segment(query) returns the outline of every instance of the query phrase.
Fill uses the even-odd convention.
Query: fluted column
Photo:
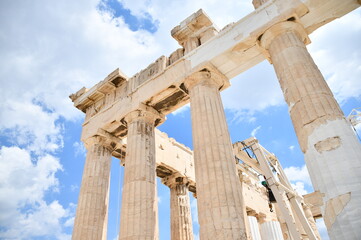
[[[259,224],[256,217],[254,216],[248,216],[248,218],[250,229],[251,236],[252,238],[250,239],[255,240],[261,240],[261,237],[259,228]]]
[[[187,183],[187,179],[177,174],[170,176],[162,179],[162,182],[170,188],[170,208],[171,212],[170,216],[171,220],[171,240],[193,240],[193,228],[192,223],[190,202],[189,193]]]
[[[278,221],[267,221],[263,223],[262,223],[260,227],[261,229],[261,236],[262,240],[283,240],[283,236],[280,224]]]
[[[121,219],[119,240],[153,240],[157,238],[156,219],[157,200],[155,195],[156,187],[155,179],[156,175],[155,148],[155,137],[154,132],[155,122],[161,117],[153,108],[145,108],[129,113],[125,118],[128,128],[126,157],[125,160],[124,179],[122,196]]]
[[[109,217],[108,216],[109,210],[108,205],[109,201],[110,187],[108,187],[108,191],[107,193],[106,200],[105,200],[107,204],[106,208],[106,212],[105,219],[103,226],[102,240],[107,240],[107,233],[108,219]],[[107,186],[110,186],[110,175],[109,178],[109,185]]]
[[[88,150],[84,168],[78,203],[72,237],[73,240],[93,240],[106,239],[106,229],[108,202],[109,183],[111,159],[111,150],[104,146],[105,138],[98,136],[87,140],[86,146]]]
[[[155,235],[154,239],[157,240],[159,240],[159,220],[158,203],[158,190],[157,177],[156,175],[155,182],[155,208],[156,218],[155,222],[156,220],[155,227]]]
[[[342,112],[332,93],[319,70],[307,50],[305,44],[308,38],[306,32],[300,24],[288,21],[276,24],[266,31],[261,38],[261,46],[268,52],[270,60],[273,64],[283,92],[298,139],[301,148],[305,155],[306,162],[314,188],[324,194],[324,205],[321,210],[331,239],[357,239],[361,234],[361,217],[361,146],[349,123],[344,117]]]
[[[190,95],[193,138],[195,170],[197,185],[197,191],[198,213],[200,228],[200,237],[202,240],[219,239],[238,239],[236,240],[246,239],[245,214],[243,210],[242,191],[237,173],[235,159],[221,99],[219,89],[227,80],[219,74],[205,70],[192,75],[185,83]]]

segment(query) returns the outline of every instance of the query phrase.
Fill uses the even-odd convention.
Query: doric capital
[[[202,9],[199,9],[199,10],[180,23],[180,24],[172,29],[171,34],[173,38],[177,40],[180,45],[184,45],[184,42],[188,41],[191,37],[198,37],[198,33],[203,29],[213,26],[213,22],[211,20]]]
[[[155,124],[153,125],[156,126],[163,122],[165,120],[165,116],[157,111],[153,108],[149,106],[143,104],[141,105],[140,105],[138,109],[128,113],[124,118],[124,121],[129,124],[130,123],[138,119],[143,119],[147,122]]]
[[[123,140],[114,136],[106,131],[102,129],[98,129],[97,134],[97,135],[91,137],[85,140],[84,139],[84,144],[87,150],[89,150],[95,145],[101,145],[106,148],[110,150],[112,152],[118,149],[123,149],[125,144]]]
[[[184,82],[185,87],[189,90],[190,90],[195,86],[200,84],[213,86],[219,89],[220,90],[225,88],[229,86],[229,82],[227,78],[224,75],[217,71],[210,70],[206,68],[202,70],[194,73],[189,76]]]
[[[261,37],[258,43],[262,50],[266,56],[266,58],[270,60],[269,57],[268,50],[270,45],[275,38],[279,35],[288,32],[292,32],[298,35],[301,40],[306,44],[310,44],[310,40],[306,31],[302,25],[300,23],[292,21],[284,21],[286,22],[281,22],[274,25],[267,29]]]
[[[85,148],[89,151],[94,145],[100,145],[104,146],[106,141],[106,138],[102,136],[96,135],[97,136],[93,136],[85,140],[84,139],[84,144]]]
[[[189,182],[187,178],[188,177],[183,176],[178,173],[175,173],[171,175],[166,177],[162,178],[162,183],[170,188],[174,188],[178,185],[187,185]]]
[[[265,31],[260,40],[260,46],[265,49],[268,50],[270,44],[273,40],[277,36],[286,32],[293,32],[299,36],[302,41],[307,45],[310,41],[308,37],[308,35],[306,31],[302,25],[296,22],[290,21],[284,21],[286,22],[281,22],[274,25]]]

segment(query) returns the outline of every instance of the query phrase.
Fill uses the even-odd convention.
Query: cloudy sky
[[[83,87],[91,87],[118,67],[127,75],[131,76],[162,55],[168,55],[179,47],[170,34],[170,30],[199,8],[203,8],[219,28],[240,19],[252,11],[251,0],[176,0],[172,1],[158,0],[99,0],[55,1],[37,0],[31,1],[3,0],[0,4],[0,156],[0,239],[70,239],[85,157],[85,149],[79,140],[83,118],[83,113],[74,108],[68,96]],[[303,194],[313,190],[275,74],[271,65],[266,61],[231,80],[233,86],[221,93],[233,142],[253,136],[259,138],[262,145],[278,156],[296,189]],[[308,48],[325,77],[346,115],[354,108],[361,107],[361,8],[318,30],[310,36],[312,43]],[[117,159],[112,160],[112,170],[108,239],[115,239],[119,228],[119,214],[123,171]],[[192,148],[190,108],[185,106],[181,111],[168,115],[168,120],[159,128],[181,142]],[[159,183],[160,240],[169,240],[169,190]],[[192,199],[193,216],[196,217],[196,201]],[[194,219],[195,234],[198,234],[197,220]],[[326,240],[325,228],[320,224]]]

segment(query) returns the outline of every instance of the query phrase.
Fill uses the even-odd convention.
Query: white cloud
[[[173,112],[171,113],[174,115],[181,115],[185,112],[190,109],[190,105],[189,103],[185,105]]]
[[[18,222],[14,223],[18,226],[13,226],[9,232],[5,232],[4,237],[8,238],[15,237],[22,239],[27,239],[35,237],[40,237],[47,236],[54,237],[57,239],[70,239],[70,235],[64,233],[63,229],[61,227],[61,223],[62,219],[68,217],[68,212],[56,201],[54,201],[49,204],[42,202],[38,203],[41,205],[33,208],[29,213],[23,214],[18,217]]]
[[[361,86],[360,82],[361,76],[361,48],[357,45],[360,41],[361,37],[361,9],[357,9],[343,17],[328,24],[314,32],[310,37],[313,42],[309,47],[311,53],[314,59],[327,81],[337,100],[342,103],[351,97],[359,97],[361,94]]]
[[[303,195],[309,193],[309,190],[312,190],[312,185],[311,181],[306,165],[304,165],[300,167],[293,166],[285,168],[284,167],[284,171],[293,188],[294,189],[301,195]]]
[[[191,14],[201,8],[205,11],[216,24],[218,27],[222,28],[231,22],[237,21],[254,9],[252,3],[249,1],[242,1],[224,0],[221,5],[219,0],[203,0],[193,1],[189,0],[180,2],[160,0],[153,0],[145,2],[140,0],[119,0],[127,8],[129,8],[133,15],[144,16],[144,13],[150,14],[152,18],[160,21],[160,28],[168,26],[168,35],[171,27],[172,28],[177,25]],[[173,15],[173,19],[169,17]]]
[[[289,145],[289,150],[292,151],[293,151],[295,147],[296,146],[292,145],[290,147]]]
[[[290,167],[284,168],[284,171],[289,180],[293,182],[297,182],[299,181],[312,186],[311,181],[306,165],[304,165],[301,167],[292,166]]]
[[[159,29],[153,35],[145,31],[131,31],[122,18],[113,18],[106,12],[99,13],[96,8],[98,0],[73,2],[61,1],[54,4],[46,1],[31,3],[22,1],[20,9],[18,1],[6,1],[1,9],[2,35],[2,49],[0,79],[4,91],[2,97],[8,101],[0,107],[1,112],[10,112],[14,103],[33,105],[34,101],[39,102],[52,111],[51,118],[54,122],[61,117],[70,120],[78,119],[82,114],[73,107],[67,96],[84,86],[91,87],[118,66],[130,76],[163,54],[167,55],[178,47],[176,41],[170,37],[170,30],[189,15],[202,7],[220,28],[232,21],[236,21],[254,9],[250,1],[218,1],[191,1],[173,2],[158,0],[146,1],[121,1],[135,16],[142,16],[146,13],[151,15],[154,20],[159,21]],[[357,82],[360,77],[360,51],[355,40],[360,35],[360,11],[358,10],[315,32],[311,37],[314,43],[309,47],[340,101],[361,94],[361,88]],[[262,111],[268,107],[284,104],[283,97],[272,67],[268,62],[264,61],[257,66],[249,70],[232,80],[232,87],[224,91],[222,95],[225,107],[239,116],[247,115],[250,119],[255,111]],[[28,119],[29,112],[17,109],[17,119]],[[7,128],[6,124],[0,123],[0,129]],[[339,34],[341,28],[344,34]],[[26,129],[32,129],[30,124]],[[348,28],[343,27],[347,24]]]
[[[259,126],[257,127],[251,131],[251,136],[255,137],[257,133],[261,128],[261,126]]]
[[[70,217],[72,218],[69,218],[65,221],[64,226],[67,227],[73,227],[74,223],[75,217]]]
[[[155,0],[147,1],[121,0],[120,2],[135,15],[143,17],[145,13],[151,14],[152,18],[159,21],[159,29],[154,35],[159,41],[163,45],[162,54],[166,53],[168,54],[180,46],[170,36],[171,29],[177,25],[191,14],[202,8],[220,29],[229,23],[237,21],[254,9],[251,1],[235,1],[227,0],[222,2],[215,0],[184,1],[180,2],[173,1]],[[233,120],[252,120],[255,111],[261,111],[270,106],[276,106],[284,103],[281,91],[272,66],[268,62],[264,61],[257,66],[243,73],[231,81],[232,87],[229,88],[222,92],[222,98],[225,108],[234,112],[237,116]]]
[[[2,54],[0,61],[1,67],[0,76],[3,92],[2,97],[8,100],[6,106],[12,107],[13,102],[31,104],[34,100],[43,104],[49,109],[68,120],[78,119],[83,114],[74,108],[68,96],[78,90],[83,86],[90,87],[102,79],[119,65],[126,74],[133,74],[159,56],[159,50],[153,36],[145,31],[132,32],[121,18],[112,19],[107,13],[100,14],[96,8],[98,1],[92,1],[62,1],[55,4],[45,1],[31,2],[9,1],[3,2],[0,15],[2,24],[1,32]],[[21,115],[26,120],[26,112]]]
[[[80,142],[76,141],[73,144],[74,152],[75,156],[81,156],[85,157],[86,155],[86,149],[83,143],[84,142],[78,141]]]
[[[83,114],[74,108],[68,96],[84,86],[91,87],[119,65],[125,73],[130,75],[138,71],[160,55],[154,37],[145,31],[132,32],[121,18],[112,19],[107,13],[100,14],[97,9],[98,0],[68,1],[59,1],[51,3],[47,1],[26,2],[16,1],[2,1],[0,10],[1,34],[0,79],[1,88],[0,119],[0,131],[7,143],[14,147],[2,148],[2,167],[0,196],[1,206],[0,226],[7,231],[0,233],[5,237],[17,236],[22,239],[29,239],[43,236],[59,239],[68,238],[64,233],[63,228],[71,224],[71,213],[57,201],[46,202],[46,194],[51,191],[58,191],[58,180],[54,174],[62,169],[59,160],[51,155],[63,148],[63,120],[80,120]],[[76,155],[84,152],[80,143],[74,145]],[[33,233],[29,230],[38,226],[45,226],[43,230]]]
[[[74,108],[68,96],[84,86],[91,87],[117,67],[130,76],[146,66],[161,55],[167,55],[180,46],[170,37],[170,30],[191,14],[200,8],[204,9],[220,28],[232,21],[237,21],[253,9],[251,1],[242,1],[220,0],[180,1],[166,1],[162,0],[138,1],[123,0],[124,6],[129,8],[134,15],[143,16],[146,12],[159,22],[159,29],[153,35],[145,31],[131,31],[122,18],[113,18],[107,13],[100,13],[96,8],[99,0],[59,1],[28,1],[6,0],[1,3],[0,13],[1,31],[0,82],[1,86],[0,121],[0,132],[13,147],[1,149],[0,188],[1,213],[0,222],[10,229],[6,234],[14,234],[18,231],[25,238],[35,236],[30,231],[31,224],[43,224],[49,228],[39,232],[46,235],[51,232],[59,238],[67,238],[62,229],[62,221],[67,227],[71,222],[71,213],[57,201],[47,202],[43,199],[47,192],[57,190],[58,182],[54,174],[62,169],[59,159],[51,155],[63,147],[63,127],[61,123],[62,119],[73,121],[80,120],[83,114]],[[360,80],[360,49],[356,40],[360,37],[360,9],[315,32],[311,37],[314,42],[310,49],[317,63],[328,80],[338,99],[342,101],[350,97],[360,96],[361,91]],[[225,108],[234,112],[238,119],[254,120],[253,113],[264,110],[268,107],[284,104],[283,97],[271,65],[265,61],[232,80],[233,86],[223,92],[222,96]],[[25,213],[20,210],[26,205],[30,212]],[[193,208],[193,218],[198,213]]]
[[[231,80],[231,87],[230,87],[222,92],[222,98],[225,108],[226,108],[236,113],[240,113],[238,117],[242,117],[244,115],[245,120],[252,118],[253,114],[258,111],[262,111],[271,106],[277,106],[285,104],[279,84],[272,66],[266,61],[263,62],[245,72]]]
[[[8,100],[7,105],[11,106],[13,101],[30,104],[36,99],[59,116],[69,119],[78,119],[82,114],[73,107],[67,96],[84,86],[91,87],[118,66],[128,75],[132,75],[163,54],[167,55],[178,47],[176,41],[170,37],[170,30],[189,15],[202,7],[218,26],[222,27],[230,22],[238,20],[253,10],[251,1],[217,1],[192,1],[172,2],[160,0],[145,1],[121,1],[135,16],[142,16],[146,13],[151,15],[154,20],[159,21],[159,29],[153,35],[145,31],[131,31],[122,18],[113,18],[107,13],[99,14],[96,8],[98,0],[86,1],[73,2],[61,1],[54,4],[46,1],[32,3],[23,1],[20,9],[18,1],[6,1],[1,9],[2,35],[2,50],[0,78],[4,93],[2,97]],[[314,43],[310,45],[310,49],[317,63],[327,78],[338,99],[343,100],[353,96],[360,96],[361,88],[357,82],[361,75],[361,54],[356,41],[359,37],[361,25],[359,20],[361,11],[357,10],[315,32],[311,37]],[[268,62],[264,61],[257,66],[245,72],[231,82],[233,86],[222,93],[225,108],[237,112],[247,112],[262,111],[268,107],[284,104],[283,97],[272,67]],[[27,115],[24,112],[21,116],[25,119]],[[341,28],[343,34],[339,34]]]
[[[0,107],[1,109],[0,126],[0,130],[2,130],[4,135],[8,137],[12,144],[24,146],[29,150],[39,153],[43,151],[52,152],[62,147],[62,134],[61,136],[62,126],[55,121],[58,119],[58,114],[45,110],[40,106],[30,102],[12,101],[8,99],[1,103]],[[10,129],[14,131],[4,131]]]
[[[0,238],[8,239],[12,238],[25,239],[31,239],[32,237],[47,236],[54,236],[58,239],[71,239],[63,232],[62,222],[71,216],[71,212],[66,209],[55,200],[48,204],[44,199],[45,194],[50,191],[54,192],[58,191],[58,180],[55,175],[57,172],[63,170],[59,160],[47,154],[36,159],[31,159],[30,153],[23,149],[16,147],[2,147],[0,151],[0,214],[0,225],[4,230],[0,232]]]
[[[305,189],[305,185],[304,182],[294,182],[296,183],[291,183],[291,185],[296,192],[301,195],[304,195],[308,193],[309,192]]]
[[[361,48],[359,48],[357,39],[361,39],[361,8],[324,26],[313,33],[310,37],[312,42],[308,47],[312,56],[328,83],[336,98],[341,104],[351,97],[359,97],[361,94],[361,84],[358,83],[361,78]],[[225,107],[235,113],[235,117],[244,120],[251,118],[254,113],[258,111],[262,111],[271,106],[276,106],[285,104],[279,84],[272,67],[266,60],[233,79],[231,87],[222,92],[222,97]]]

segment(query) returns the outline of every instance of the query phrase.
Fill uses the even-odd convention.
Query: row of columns
[[[237,173],[230,136],[229,135],[219,90],[226,80],[222,75],[207,70],[196,73],[185,82],[191,99],[193,126],[193,136],[196,174],[200,229],[200,235],[202,239],[247,239],[245,224],[245,217],[243,213],[244,206],[240,184]],[[154,127],[162,116],[150,107],[144,106],[144,108],[130,113],[125,118],[128,127],[127,146],[127,152],[125,162],[120,231],[119,240],[142,239],[156,239],[156,214],[155,179],[156,175]],[[190,214],[188,191],[186,185],[183,181],[170,185],[172,200],[172,231],[176,240],[176,231],[182,236],[178,239],[193,239]],[[109,185],[109,168],[100,165],[99,161],[110,163],[111,151],[104,147],[107,151],[107,155],[98,156],[97,160],[92,161],[94,152],[89,151],[83,178],[90,178],[95,185],[98,180],[93,178],[92,172],[88,172],[87,165],[94,163],[101,172],[107,172],[107,180]],[[77,213],[74,229],[73,239],[101,239],[99,231],[100,227],[94,228],[92,224],[84,224],[84,228],[90,229],[98,234],[89,233],[86,237],[82,233],[78,234],[76,228],[90,218]],[[95,214],[102,214],[103,224],[105,220],[106,210],[105,206],[95,212],[91,204],[99,203],[88,198],[88,202],[81,202],[83,193],[88,191],[88,185],[83,179],[78,210],[84,209]],[[98,186],[106,191],[110,185]],[[181,230],[186,222],[186,228]],[[93,192],[96,196],[99,193]]]
[[[252,240],[284,240],[280,224],[278,221],[261,221],[260,223],[256,216],[248,216],[248,219],[250,227],[250,235]]]
[[[301,148],[304,153],[314,187],[325,194],[323,213],[327,227],[332,239],[356,239],[361,235],[359,226],[361,222],[360,214],[361,196],[361,148],[356,138],[320,72],[305,47],[306,33],[300,24],[293,22],[282,22],[268,29],[260,39],[260,46],[264,48],[273,64],[286,100]],[[242,197],[242,191],[238,177],[229,133],[219,90],[228,80],[218,72],[208,68],[191,75],[184,83],[189,92],[191,107],[195,169],[197,185],[198,211],[201,240],[220,239],[233,239],[238,240],[247,239],[247,224]],[[128,126],[128,138],[122,204],[122,209],[119,240],[145,239],[156,240],[156,213],[155,180],[156,176],[154,127],[162,116],[149,106],[127,114],[125,120]],[[74,228],[73,239],[101,239],[106,217],[107,194],[109,185],[109,170],[111,149],[94,142],[87,156]],[[184,204],[188,199],[186,183],[182,182],[171,186],[172,203],[179,209],[172,211],[172,219],[180,219],[172,221],[172,232],[178,232],[179,239],[193,239],[188,234],[192,225],[185,222],[189,215],[189,210]],[[184,223],[189,230],[182,229]]]

